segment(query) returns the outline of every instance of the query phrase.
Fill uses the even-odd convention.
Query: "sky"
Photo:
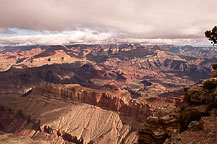
[[[105,43],[128,42],[138,42],[150,44],[163,44],[186,45],[209,45],[210,43],[204,36],[204,32],[217,25],[217,0],[0,0],[0,46],[9,45],[22,45],[45,44],[59,44],[82,43]]]

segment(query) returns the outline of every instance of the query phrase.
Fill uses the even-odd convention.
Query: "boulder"
[[[193,121],[188,125],[188,129],[192,131],[197,131],[202,129],[202,127],[203,127],[201,122],[199,121]]]

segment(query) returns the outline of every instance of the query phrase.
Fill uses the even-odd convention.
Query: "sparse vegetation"
[[[211,79],[204,80],[203,83],[203,88],[206,89],[211,90],[217,87],[217,78],[209,78]]]
[[[208,30],[205,32],[205,36],[210,40],[213,45],[217,44],[217,26],[214,26],[212,30]]]

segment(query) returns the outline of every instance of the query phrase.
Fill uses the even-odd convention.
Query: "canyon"
[[[121,43],[119,44],[99,44],[87,45],[83,44],[40,46],[41,45],[29,46],[1,47],[0,53],[0,142],[15,140],[24,143],[88,143],[94,143],[105,144],[103,143],[119,144],[124,143],[129,144],[141,142],[145,136],[146,143],[162,143],[169,136],[168,142],[176,139],[175,133],[183,131],[180,122],[180,108],[185,107],[184,113],[189,114],[188,109],[198,114],[194,110],[199,107],[200,113],[207,114],[209,111],[202,111],[208,106],[204,102],[210,103],[214,92],[210,92],[210,100],[201,94],[207,95],[207,91],[203,87],[201,83],[210,77],[210,72],[213,79],[216,77],[215,66],[213,63],[217,61],[216,49],[211,47],[174,46],[170,45],[161,45],[157,46],[132,43]],[[206,115],[204,123],[212,119],[210,116]],[[192,108],[189,103],[200,105]],[[197,90],[201,92],[200,98],[206,99],[198,99],[198,94]],[[162,130],[162,123],[165,127]],[[196,83],[198,85],[190,86]],[[214,69],[211,74],[212,67]],[[190,120],[185,124],[189,124]]]
[[[190,86],[184,89],[185,93],[185,98],[184,96],[185,103],[182,103],[182,105],[177,107],[167,107],[163,109],[159,109],[155,114],[147,118],[147,120],[142,127],[139,132],[139,143],[143,144],[150,143],[162,144],[160,143],[169,144],[177,143],[175,144],[192,143],[199,143],[203,144],[212,143],[217,143],[217,135],[216,131],[217,121],[216,122],[217,116],[217,79],[216,75],[217,71],[216,64],[213,64],[213,70],[210,78],[205,80],[201,83]]]

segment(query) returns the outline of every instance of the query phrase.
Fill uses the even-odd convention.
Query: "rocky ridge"
[[[66,85],[47,83],[43,83],[39,85],[41,86],[36,87],[31,90],[30,95],[39,95],[50,99],[55,98],[53,99],[63,100],[68,102],[72,101],[73,102],[77,102],[89,104],[103,108],[109,110],[118,112],[132,118],[135,116],[137,120],[141,121],[142,122],[148,116],[151,114],[150,107],[146,104],[144,104],[135,100],[131,98],[130,94],[128,91],[119,89],[107,90],[97,90],[83,87],[78,84],[70,84]]]
[[[19,144],[17,143],[22,144],[48,144],[48,142],[41,140],[36,140],[36,141],[31,139],[30,137],[26,136],[18,136],[11,133],[8,133],[0,132],[0,143],[3,144]]]
[[[37,141],[40,140],[46,141],[49,143],[67,143],[71,142],[80,143],[134,143],[137,139],[136,132],[150,111],[147,105],[147,114],[145,111],[145,105],[132,100],[129,93],[125,90],[115,89],[111,91],[109,90],[96,90],[83,87],[77,84],[62,85],[60,84],[43,83],[39,86],[34,88],[22,96],[9,96],[11,95],[0,96],[1,114],[3,116],[0,120],[0,131],[11,133],[20,136],[28,136]]]
[[[133,44],[81,45],[64,45],[42,46],[4,47],[0,53],[1,60],[0,63],[0,68],[2,72],[0,74],[0,81],[5,78],[10,79],[7,83],[7,87],[0,85],[1,93],[21,93],[24,91],[39,84],[44,81],[48,82],[66,84],[78,83],[86,87],[95,87],[99,88],[104,86],[117,87],[128,90],[135,97],[150,97],[174,91],[191,84],[199,81],[197,80],[208,78],[208,74],[210,73],[210,65],[216,57],[211,53],[213,50],[209,48],[181,47],[169,46],[146,46],[139,44],[131,43]],[[142,83],[145,80],[152,84],[147,86]],[[194,53],[200,56],[200,58],[195,57]],[[75,63],[80,63],[80,65],[74,66]],[[193,48],[194,52],[190,53]]]
[[[34,140],[41,140],[46,141],[49,143],[57,143],[74,142],[76,136],[78,141],[83,141],[84,144],[91,143],[134,143],[137,141],[137,137],[136,133],[141,124],[136,121],[132,118],[111,111],[105,110],[95,106],[86,104],[67,102],[62,101],[58,100],[45,98],[38,95],[34,95],[36,96],[17,98],[13,96],[0,97],[1,101],[0,102],[2,106],[10,109],[14,106],[14,109],[12,109],[13,113],[8,113],[6,110],[2,111],[3,119],[1,119],[0,123],[2,126],[1,131],[14,134],[20,136],[26,136],[30,137]],[[37,130],[33,129],[35,125],[31,122],[37,120],[39,126]],[[16,112],[22,113],[25,118],[24,119],[19,117]],[[59,132],[63,132],[62,135],[58,134]]]
[[[42,126],[40,120],[34,118],[33,119],[31,115],[24,114],[21,110],[14,109],[0,105],[0,115],[1,113],[0,122],[0,130],[5,132],[6,133],[12,133],[17,136],[18,141],[19,140],[19,136],[26,136],[29,142],[36,143],[36,142],[41,143],[47,143],[48,141],[52,143],[83,143],[83,141],[82,140],[78,140],[77,137],[74,137],[67,133],[63,131],[50,128],[49,126]]]
[[[215,119],[217,118],[217,114],[216,110],[217,106],[217,94],[216,71],[216,64],[213,64],[213,70],[210,79],[204,80],[202,84],[197,84],[188,87],[184,89],[185,93],[185,97],[184,98],[185,102],[182,106],[173,108],[169,107],[160,110],[154,115],[148,118],[143,127],[139,132],[139,138],[138,142],[142,144],[147,144],[151,143],[162,144],[165,140],[165,144],[169,144],[176,143],[178,144],[190,142],[205,144],[210,143],[217,143],[217,136],[215,132],[216,123]]]

